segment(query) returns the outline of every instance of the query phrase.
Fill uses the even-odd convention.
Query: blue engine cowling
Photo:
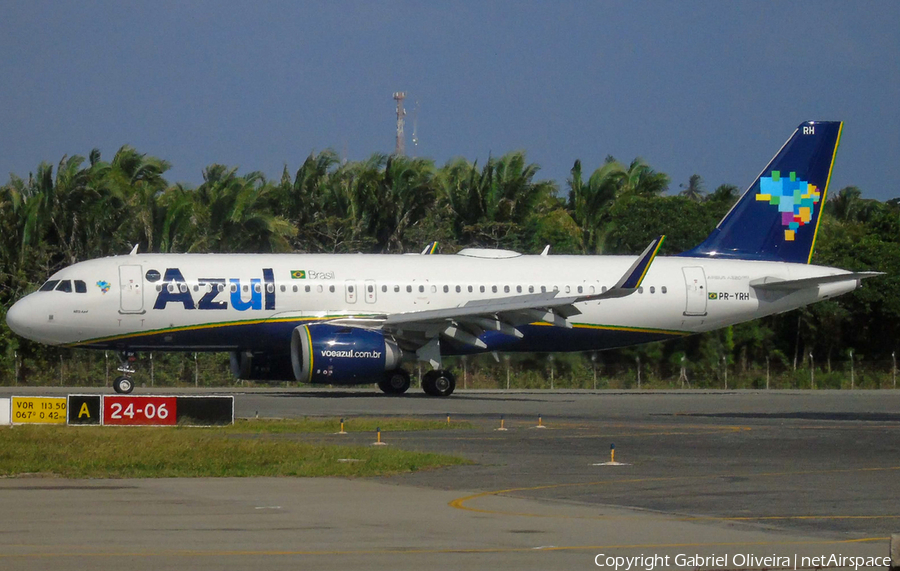
[[[372,383],[381,380],[385,371],[397,368],[400,362],[401,351],[393,341],[386,338],[382,332],[354,327],[334,325],[325,323],[297,327],[292,333],[291,358],[295,379],[301,382],[339,384],[353,384]]]

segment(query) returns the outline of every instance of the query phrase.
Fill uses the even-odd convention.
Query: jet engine
[[[401,351],[395,342],[385,337],[381,331],[335,325],[325,323],[297,327],[292,333],[291,356],[294,378],[301,382],[339,384],[358,384],[379,382],[386,371],[396,369],[400,363]]]

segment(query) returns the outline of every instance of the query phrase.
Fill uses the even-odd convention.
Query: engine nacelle
[[[315,324],[296,328],[292,333],[291,360],[295,379],[301,382],[339,384],[353,384],[372,383],[381,380],[385,371],[397,368],[400,362],[401,352],[397,345],[380,331],[327,324]]]
[[[245,351],[233,351],[230,355],[231,372],[237,379],[261,381],[288,381],[294,378],[290,354],[275,354],[253,353]]]

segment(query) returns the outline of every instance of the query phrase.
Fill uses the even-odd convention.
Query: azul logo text
[[[200,278],[196,281],[203,294],[195,301],[190,288],[179,268],[167,268],[158,295],[153,307],[154,310],[166,309],[168,303],[179,303],[187,310],[227,310],[230,302],[232,308],[239,311],[267,309],[265,310],[275,310],[275,299],[274,274],[271,268],[262,269],[262,279],[252,277],[249,281],[238,278]]]

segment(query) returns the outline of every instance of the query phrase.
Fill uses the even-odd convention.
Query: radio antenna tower
[[[417,118],[419,107],[419,102],[416,100],[413,115],[413,130],[412,134],[413,152],[413,158],[417,157],[418,136],[417,138]]]
[[[405,155],[404,117],[405,117],[406,113],[403,107],[403,102],[406,96],[406,92],[395,92],[393,95],[393,99],[397,101],[397,124],[396,143],[395,154],[399,156]]]

